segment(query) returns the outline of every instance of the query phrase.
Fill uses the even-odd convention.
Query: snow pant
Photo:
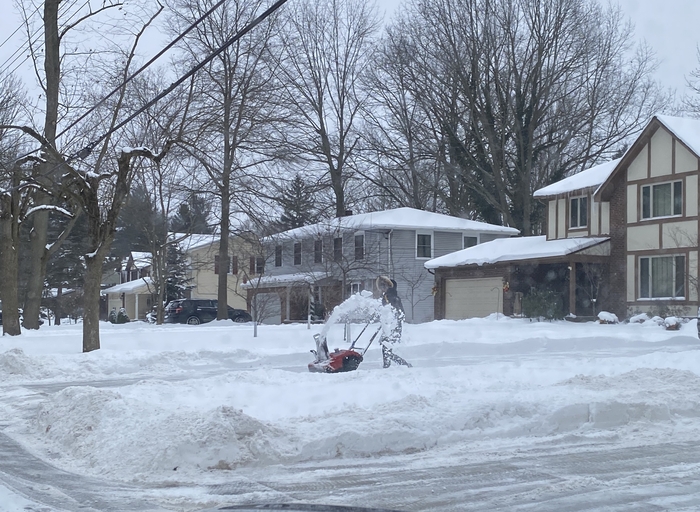
[[[400,365],[403,365],[409,367],[413,366],[405,360],[399,356],[393,353],[392,349],[386,344],[382,343],[382,347],[383,367],[388,368],[391,364],[392,361]]]

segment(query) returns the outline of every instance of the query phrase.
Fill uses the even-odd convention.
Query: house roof
[[[663,115],[657,115],[656,117],[660,122],[692,151],[698,156],[700,156],[700,120],[696,119],[685,118]]]
[[[132,251],[131,253],[131,257],[133,261],[135,268],[141,269],[150,266],[152,261],[152,253],[148,252],[144,252]]]
[[[607,237],[579,238],[571,238],[546,241],[546,236],[532,236],[530,237],[501,238],[429,260],[423,265],[429,269],[455,267],[465,265],[481,265],[534,259],[548,258],[568,255],[609,240]]]
[[[179,245],[182,251],[187,251],[192,250],[217,243],[218,244],[220,240],[220,235],[216,234],[196,234],[174,233],[169,233],[169,238],[176,240],[180,239]]]
[[[101,295],[112,294],[119,294],[123,293],[130,294],[147,294],[152,292],[153,281],[150,276],[117,285],[101,290]]]
[[[533,197],[549,197],[594,187],[598,187],[603,184],[612,173],[621,159],[616,159],[596,166],[592,167],[540,189],[534,192]]]
[[[621,159],[622,165],[617,165],[606,179],[595,192],[596,195],[605,194],[605,190],[608,189],[608,185],[617,171],[628,163],[636,156],[647,141],[645,135],[654,133],[654,130],[660,125],[664,126],[670,133],[698,157],[700,158],[700,120],[664,115],[656,115],[648,122],[635,142],[630,146]]]
[[[258,288],[270,288],[303,283],[313,283],[329,276],[324,272],[309,272],[307,273],[299,273],[270,276],[263,276],[258,278],[254,278],[245,283],[241,284],[241,288],[245,289]]]
[[[296,238],[345,229],[363,230],[382,229],[417,229],[449,231],[470,231],[482,233],[513,235],[519,234],[519,230],[512,228],[425,211],[407,207],[399,208],[336,218],[310,225],[289,230],[279,234],[291,238]]]

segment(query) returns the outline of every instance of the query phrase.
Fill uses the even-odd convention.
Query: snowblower
[[[308,364],[308,368],[310,372],[330,373],[338,373],[352,371],[356,370],[363,360],[363,356],[369,348],[376,337],[382,329],[381,324],[378,330],[374,333],[365,347],[361,349],[355,347],[357,342],[370,324],[369,322],[354,340],[349,348],[341,350],[336,348],[333,352],[329,352],[326,338],[320,334],[315,334],[314,339],[316,343],[316,350],[310,350],[316,356],[314,361]]]

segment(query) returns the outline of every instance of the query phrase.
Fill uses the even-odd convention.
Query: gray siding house
[[[498,238],[516,236],[519,230],[506,227],[408,208],[399,208],[389,210],[342,217],[280,233],[263,239],[261,244],[262,256],[256,263],[256,268],[250,280],[244,284],[252,311],[259,321],[270,323],[307,320],[308,315],[320,320],[336,305],[352,294],[365,290],[374,291],[374,281],[378,275],[385,274],[396,280],[408,322],[423,322],[434,320],[433,277],[424,266],[425,261]]]

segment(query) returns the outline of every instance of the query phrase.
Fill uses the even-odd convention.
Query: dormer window
[[[670,183],[665,183],[642,186],[642,218],[647,219],[659,217],[666,217],[682,215],[682,181],[677,181]]]
[[[583,228],[587,227],[588,215],[588,197],[576,197],[570,199],[570,228]]]

